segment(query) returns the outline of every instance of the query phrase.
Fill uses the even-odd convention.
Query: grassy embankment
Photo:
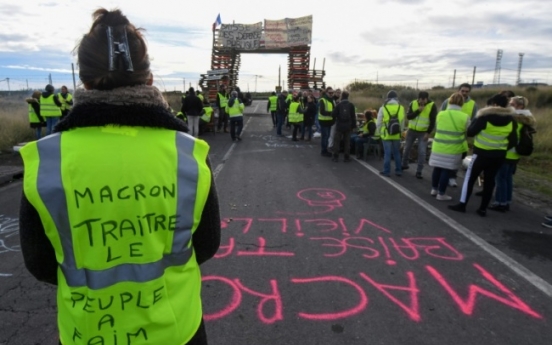
[[[550,154],[552,150],[552,87],[531,88],[511,88],[518,95],[523,95],[529,99],[529,107],[537,120],[537,134],[535,138],[535,151],[531,157],[522,158],[516,177],[516,186],[535,192],[552,199],[552,158]],[[18,143],[33,140],[35,135],[28,125],[28,110],[24,94],[17,94],[9,97],[5,95],[0,95],[0,150],[7,151],[14,145]],[[351,83],[351,99],[360,111],[371,108],[378,109],[381,104],[383,97],[390,88],[382,85],[369,85],[360,89]],[[479,108],[484,107],[486,99],[499,90],[485,88],[472,90],[472,97],[477,101]],[[411,100],[416,99],[418,91],[399,87],[392,87],[398,91],[402,104],[407,106]],[[431,97],[438,106],[454,91],[449,89],[429,90]],[[165,96],[175,112],[179,111],[181,94],[169,93]]]

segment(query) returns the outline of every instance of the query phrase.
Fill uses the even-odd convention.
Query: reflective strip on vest
[[[331,113],[333,110],[333,102],[331,102],[324,98],[321,98],[320,101],[324,103],[325,107],[325,111]],[[320,113],[318,117],[318,120],[321,121],[332,121],[333,119],[333,117],[331,116],[327,116]]]
[[[432,102],[426,104],[423,110],[415,119],[409,120],[408,128],[418,131],[427,131],[430,125],[430,115],[433,104]],[[417,100],[412,102],[412,110],[416,112],[419,108],[419,104]]]
[[[188,247],[192,236],[192,228],[194,221],[194,204],[188,196],[195,195],[198,185],[198,169],[197,162],[193,159],[194,141],[186,140],[184,134],[176,132],[176,145],[178,152],[177,208],[180,216],[176,220],[171,252],[164,255],[162,259],[156,262],[136,264],[124,264],[101,270],[92,270],[84,268],[77,268],[67,205],[65,202],[59,202],[60,195],[64,189],[61,170],[61,132],[48,136],[48,140],[41,140],[37,142],[37,149],[40,158],[48,154],[48,159],[40,160],[37,178],[37,190],[54,222],[60,237],[64,260],[60,267],[69,287],[87,287],[94,290],[105,288],[121,282],[146,282],[163,276],[165,269],[174,266],[185,265],[192,255],[193,249]]]
[[[461,109],[462,112],[466,114],[471,118],[472,116],[475,105],[475,101],[470,99],[468,102],[464,103]],[[450,110],[449,109],[450,104],[447,104],[447,106],[446,110]]]
[[[270,103],[270,107],[269,110],[272,111],[276,111],[277,109],[277,96],[270,96],[269,99]]]
[[[40,108],[41,116],[46,117],[60,117],[61,115],[61,111],[60,107],[57,106],[54,101],[54,95],[50,95],[49,97],[45,98],[42,96],[40,98]]]
[[[517,127],[516,139],[517,138],[516,146],[512,147],[511,149],[507,151],[506,159],[514,160],[518,160],[522,157],[517,153],[516,147],[518,143],[519,145],[521,135],[521,131],[524,125],[518,122]]]
[[[303,114],[297,111],[300,105],[301,104],[297,102],[293,102],[290,104],[288,117],[290,123],[299,123],[303,122]]]
[[[475,136],[474,145],[475,146],[481,149],[488,150],[507,150],[508,144],[508,136],[512,129],[512,123],[510,123],[506,126],[494,126],[487,122],[487,127]]]
[[[205,114],[201,116],[201,119],[206,122],[210,122],[211,121],[211,117],[213,112],[213,108],[211,107],[206,107],[204,108]]]
[[[35,111],[31,104],[28,105],[29,109],[29,119],[30,123],[40,123],[40,118],[39,120],[38,116]]]

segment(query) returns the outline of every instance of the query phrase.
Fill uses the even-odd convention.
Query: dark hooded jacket
[[[489,123],[494,126],[507,126],[512,123],[513,124],[512,129],[508,138],[508,150],[517,144],[516,131],[517,126],[514,120],[515,110],[511,107],[506,107],[506,108],[495,106],[489,106],[478,111],[478,112],[474,119],[471,123],[467,130],[467,137],[474,137],[486,128]],[[483,157],[505,157],[507,152],[506,150],[486,150],[478,148],[474,146],[473,149],[473,153]]]
[[[75,96],[75,105],[70,113],[55,127],[54,132],[62,132],[81,127],[104,126],[108,124],[126,126],[163,128],[176,131],[187,132],[186,124],[171,114],[170,109],[162,95],[155,87],[145,86],[124,87],[106,91],[91,90],[87,91],[76,91]],[[21,199],[20,214],[20,243],[26,267],[38,280],[50,283],[57,284],[57,269],[58,265],[53,247],[47,237],[38,213],[23,194]],[[199,225],[193,235],[192,241],[198,264],[202,263],[215,255],[220,243],[220,218],[217,191],[211,175],[212,183]],[[210,167],[210,162],[208,158],[207,163]]]

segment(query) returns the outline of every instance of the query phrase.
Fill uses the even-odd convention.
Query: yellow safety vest
[[[46,117],[61,117],[62,113],[60,107],[57,106],[54,101],[54,96],[53,94],[45,98],[41,94],[40,99],[40,110],[41,116]]]
[[[434,103],[430,102],[426,104],[423,111],[414,119],[409,120],[408,127],[413,130],[423,132],[427,131],[430,125],[430,114]],[[416,112],[419,108],[419,104],[417,99],[412,102],[412,111]]]
[[[269,110],[272,111],[276,111],[277,109],[277,96],[270,96],[269,98],[270,106]]]
[[[236,98],[234,101],[234,102],[232,107],[229,107],[228,103],[226,106],[226,112],[228,113],[229,117],[234,117],[243,116],[243,111],[245,107],[243,103],[240,103],[238,99]]]
[[[58,96],[58,100],[60,101],[61,105],[61,107],[60,107],[62,111],[66,110],[70,110],[72,107],[73,106],[67,103],[71,101],[72,101],[73,98],[71,94],[69,93],[66,94],[66,98],[63,97],[61,93],[59,93]]]
[[[220,93],[218,93],[220,105],[221,108],[225,108],[228,102],[228,98],[224,95]]]
[[[363,125],[361,129],[363,134],[368,134],[369,132],[369,124],[371,123],[376,124],[376,121],[373,119],[369,120],[371,121],[366,121]],[[376,134],[375,132],[373,136],[371,136],[372,139],[376,140],[380,139],[380,136]]]
[[[468,146],[466,138],[466,124],[469,120],[469,115],[459,110],[454,110],[452,109],[439,112],[437,116],[437,123],[435,135],[432,145],[432,154],[438,154],[453,155],[462,153],[468,151]]]
[[[506,155],[506,159],[513,160],[518,160],[522,157],[517,153],[516,148],[515,146],[508,150]],[[524,126],[525,125],[521,123],[517,123],[517,127],[516,132],[517,143],[515,144],[519,143],[522,129]]]
[[[324,103],[326,111],[331,113],[333,110],[333,102],[328,101],[326,98],[321,98],[320,101]],[[318,117],[319,121],[333,121],[333,117],[324,115],[321,113],[320,112]]]
[[[387,126],[389,122],[390,116],[389,112],[394,115],[398,113],[398,120],[401,125],[404,121],[405,115],[404,107],[398,104],[387,104],[383,109],[383,124],[380,129],[381,140],[400,140],[402,134],[400,133],[393,135],[388,134]],[[402,124],[401,127],[402,129]]]
[[[41,122],[39,118],[31,104],[28,105],[29,115],[29,119],[30,123],[39,123]]]
[[[301,106],[302,105],[298,102],[292,101],[289,108],[288,120],[289,118],[289,123],[294,124],[298,124],[303,122],[304,118],[303,114],[298,111]]]
[[[198,94],[198,98],[200,99],[202,103],[204,102],[204,98],[203,94]]]
[[[211,117],[213,112],[213,108],[210,106],[208,106],[203,108],[205,112],[201,117],[202,120],[208,123],[211,121]]]
[[[477,134],[474,139],[474,146],[481,149],[486,150],[502,150],[506,151],[508,146],[508,137],[511,132],[513,128],[512,122],[505,126],[495,126],[488,122],[487,121],[486,128]]]
[[[192,245],[192,237],[199,223],[211,185],[211,173],[206,163],[209,147],[203,140],[195,139],[184,133],[163,129],[121,126],[105,126],[80,128],[52,135],[24,146],[21,151],[25,166],[24,194],[39,214],[47,236],[54,248],[58,265],[58,288],[57,293],[58,327],[62,344],[181,344],[187,343],[197,331],[202,319],[201,290],[201,276]]]

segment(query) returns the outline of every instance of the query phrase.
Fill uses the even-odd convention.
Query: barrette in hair
[[[122,60],[122,66],[124,69],[124,71],[133,72],[133,65],[131,59],[127,37],[126,28],[123,27],[123,31],[118,40],[116,42],[113,36],[113,28],[110,26],[107,27],[107,32],[109,55],[109,71],[113,71],[118,68],[119,70],[121,67],[121,63],[116,66],[116,62]]]

